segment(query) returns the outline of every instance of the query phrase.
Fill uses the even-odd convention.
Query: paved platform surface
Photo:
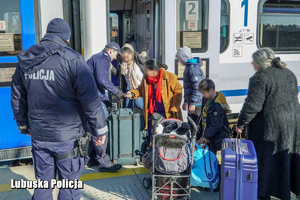
[[[102,173],[98,172],[96,167],[91,168],[87,168],[82,172],[81,180],[84,181],[84,189],[81,190],[82,198],[84,200],[119,200],[123,199],[130,200],[151,200],[151,189],[148,190],[143,187],[142,182],[143,178],[150,176],[149,172],[141,166],[125,166],[123,169],[115,173]],[[28,165],[26,166],[0,168],[0,200],[30,200],[33,193],[33,189],[11,189],[10,186],[11,179],[18,180],[22,179],[27,180],[34,180],[34,171],[32,165]],[[220,196],[218,192],[212,194],[209,192],[203,190],[194,188],[192,191],[191,200],[197,200],[201,199],[210,200],[218,200]],[[56,188],[53,192],[54,200],[59,192]],[[300,199],[293,196],[293,200]]]

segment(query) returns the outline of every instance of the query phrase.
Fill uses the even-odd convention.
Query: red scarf
[[[162,79],[162,70],[160,69],[157,77],[147,77],[148,83],[149,83],[148,92],[149,104],[148,113],[149,111],[152,115],[154,113],[155,107],[155,102],[153,98],[154,90],[154,84],[157,83],[156,92],[155,100],[159,102],[159,103],[163,102],[161,101],[162,97],[161,93]]]

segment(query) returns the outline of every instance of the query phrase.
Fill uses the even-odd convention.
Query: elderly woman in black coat
[[[257,72],[250,78],[247,97],[240,113],[237,125],[237,132],[240,133],[242,128],[247,124],[247,131],[248,139],[252,140],[256,149],[258,160],[258,171],[259,175],[258,182],[258,191],[259,199],[269,199],[273,196],[283,200],[291,200],[290,191],[300,196],[300,107],[298,97],[299,90],[296,77],[293,72],[286,68],[286,64],[279,59],[281,58],[275,56],[272,50],[268,48],[264,48],[257,51],[252,55],[254,68]]]

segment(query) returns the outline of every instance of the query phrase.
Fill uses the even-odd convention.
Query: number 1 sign
[[[241,4],[241,7],[245,7],[244,10],[244,26],[247,27],[248,25],[248,0],[243,0]]]
[[[185,4],[185,10],[186,16],[186,20],[197,20],[199,19],[198,15],[199,15],[198,1],[186,1]]]

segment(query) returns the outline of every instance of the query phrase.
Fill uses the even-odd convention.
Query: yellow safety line
[[[140,168],[133,168],[133,170],[134,170],[136,174],[142,174],[149,173],[151,172],[143,167],[138,167]]]
[[[109,172],[101,172],[85,174],[82,174],[80,180],[85,181],[86,181],[109,178],[126,176],[138,174],[142,174],[149,173],[149,170],[148,170],[143,167],[138,167],[140,168],[136,168],[122,169],[116,172],[111,173]],[[11,185],[9,184],[4,184],[0,185],[0,192],[3,192],[15,190],[17,189],[11,189]]]
[[[3,184],[1,185],[0,186],[0,192],[10,191],[14,189],[11,189],[11,184]]]

